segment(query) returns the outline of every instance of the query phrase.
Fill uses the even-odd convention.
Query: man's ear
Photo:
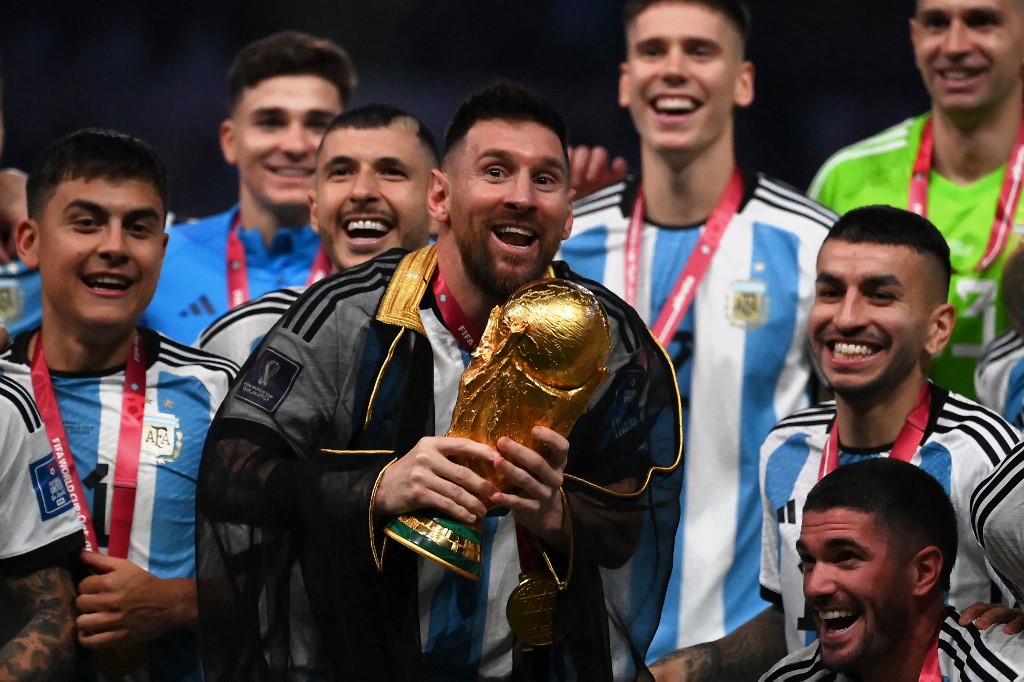
[[[308,194],[310,221],[311,228],[319,235],[320,231],[318,223],[316,208],[317,208],[316,201],[316,195],[314,190],[310,190]]]
[[[911,560],[910,565],[913,572],[912,595],[921,597],[925,596],[936,590],[941,590],[941,577],[945,561],[941,551],[935,545],[930,545],[917,552]]]
[[[925,349],[929,356],[934,356],[941,352],[949,341],[956,319],[956,312],[954,306],[948,303],[942,303],[933,310],[931,318],[929,335],[925,345]]]
[[[21,221],[17,226],[15,239],[19,259],[29,268],[37,269],[39,265],[38,251],[39,237],[39,225],[31,219]]]
[[[427,195],[428,212],[433,220],[440,224],[448,224],[450,216],[451,183],[445,172],[439,169],[433,169],[430,184]]]
[[[226,162],[231,165],[236,165],[237,160],[234,147],[236,134],[234,121],[231,118],[223,120],[220,126],[219,138],[222,154]]]

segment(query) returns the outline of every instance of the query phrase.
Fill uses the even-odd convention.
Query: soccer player
[[[336,676],[354,679],[626,679],[645,675],[644,654],[653,632],[671,565],[673,523],[677,520],[681,447],[678,399],[670,364],[633,310],[596,284],[592,290],[608,315],[612,334],[607,376],[567,438],[537,425],[528,444],[501,437],[494,448],[468,439],[446,437],[461,374],[491,311],[522,285],[548,274],[579,281],[563,264],[550,262],[572,222],[564,121],[548,102],[515,84],[498,83],[470,96],[456,112],[447,130],[442,168],[434,171],[427,204],[439,230],[437,243],[407,255],[387,254],[312,286],[259,346],[213,424],[201,473],[199,560],[205,671],[211,678],[259,676],[264,668],[305,677],[315,661],[296,648],[316,640]],[[482,518],[486,548],[481,578],[473,582],[384,539],[383,525],[398,515],[428,506],[464,523]],[[531,646],[511,630],[504,610],[523,573],[554,586],[569,631],[553,644]],[[298,618],[288,580],[299,556],[312,617]],[[452,456],[474,460],[513,481],[517,490],[503,492]]]
[[[83,532],[74,512],[74,508],[50,447],[37,406],[28,391],[7,377],[0,375],[0,440],[5,445],[0,461],[0,575],[0,680],[68,679],[73,671],[75,648],[73,607],[75,595],[70,560],[83,546]]]
[[[816,291],[806,333],[823,375],[835,392],[835,400],[804,409],[782,420],[767,437],[761,449],[761,484],[763,511],[761,586],[772,606],[725,638],[678,652],[665,665],[664,680],[688,667],[705,671],[685,679],[754,679],[776,660],[811,643],[816,635],[812,614],[805,609],[796,551],[804,499],[816,481],[837,467],[869,458],[888,457],[911,462],[938,479],[960,514],[959,559],[952,569],[948,601],[959,609],[999,600],[1002,584],[986,564],[984,552],[970,531],[970,498],[979,482],[1007,455],[1018,437],[1012,427],[995,413],[928,380],[928,362],[949,340],[956,314],[947,297],[951,271],[948,247],[939,232],[927,219],[894,207],[874,206],[851,210],[836,222],[822,246],[817,263]]]
[[[1024,170],[1024,129],[1021,125],[1024,88],[1024,0],[917,0],[909,31],[916,62],[931,100],[931,110],[836,153],[820,168],[808,194],[839,213],[868,204],[890,204],[927,216],[940,230],[950,246],[953,274],[950,297],[959,317],[950,343],[932,365],[931,376],[941,385],[973,398],[972,374],[983,346],[1008,327],[999,282],[1005,260],[1018,241],[1012,227],[1024,221],[1020,205],[1021,181]]]
[[[796,544],[803,591],[819,640],[783,659],[762,678],[762,682],[833,680],[837,682],[917,682],[921,680],[1008,682],[1024,678],[1024,635],[1008,635],[999,628],[980,630],[972,624],[962,624],[958,612],[943,603],[957,560],[958,524],[954,508],[940,483],[917,467],[892,459],[871,459],[842,466],[820,480],[809,492],[803,507],[801,529]]]
[[[1024,482],[1024,442],[1018,444],[1010,454],[977,488],[971,501],[971,519],[975,535],[984,548],[991,563],[1012,587],[1018,603],[1024,603]]]
[[[237,368],[233,363],[177,343],[137,324],[155,289],[167,240],[164,228],[168,202],[165,169],[153,150],[141,141],[110,131],[82,130],[56,141],[42,153],[28,180],[29,219],[18,227],[17,242],[20,258],[42,276],[43,326],[16,336],[0,357],[0,372],[35,397],[62,478],[85,530],[86,550],[78,560],[86,575],[78,582],[77,639],[91,654],[87,666],[112,677],[138,670],[138,680],[201,680],[197,646],[194,542],[196,478],[202,446],[210,422]]]
[[[316,155],[316,185],[308,196],[312,228],[318,233],[335,272],[353,267],[392,248],[417,249],[427,244],[430,222],[425,198],[433,169],[437,165],[437,152],[433,136],[423,123],[401,110],[381,105],[370,105],[341,113],[328,127]],[[196,343],[197,347],[243,364],[255,346],[306,288],[301,286],[269,293],[224,314],[203,331]]]
[[[171,230],[165,267],[154,299],[143,318],[144,324],[184,343],[192,343],[201,331],[222,313],[254,297],[287,286],[307,285],[329,273],[330,265],[310,224],[308,193],[313,188],[315,153],[329,121],[347,105],[356,76],[347,54],[332,42],[289,30],[253,42],[239,52],[228,73],[230,115],[220,127],[220,143],[225,160],[237,168],[239,177],[239,203],[224,213],[192,223],[177,225]]]
[[[619,103],[630,111],[641,140],[642,178],[614,185],[577,203],[572,237],[563,244],[561,254],[574,270],[605,285],[634,305],[669,353],[675,365],[685,410],[687,462],[674,571],[651,660],[682,645],[716,639],[757,614],[767,605],[758,595],[757,567],[760,548],[760,515],[757,476],[758,447],[779,418],[809,404],[813,370],[802,332],[813,292],[814,257],[835,215],[766,176],[745,174],[736,167],[733,137],[733,109],[752,103],[754,70],[743,54],[750,23],[747,7],[737,0],[630,0],[623,10],[628,54],[619,74]]]
[[[18,169],[0,169],[0,324],[14,334],[39,325],[41,316],[39,273],[35,270],[27,267],[18,259],[14,245],[14,234],[19,223],[27,217],[27,209],[25,191],[26,175]],[[3,123],[3,83],[0,79],[0,156],[2,156],[5,130]]]

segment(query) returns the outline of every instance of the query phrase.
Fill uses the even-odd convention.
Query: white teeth
[[[973,75],[969,72],[961,70],[948,70],[943,72],[944,77],[949,80],[965,80]]]
[[[497,229],[500,234],[517,234],[522,235],[528,237],[532,237],[534,236],[532,232],[525,229],[514,226],[504,226]]]
[[[683,97],[661,97],[656,100],[655,107],[658,111],[670,113],[684,113],[696,109],[696,104],[693,100]]]
[[[872,355],[873,351],[868,347],[864,345],[847,343],[836,343],[833,350],[834,356],[841,358],[847,358],[866,357]]]
[[[819,619],[828,620],[839,618],[853,617],[855,613],[851,611],[843,610],[831,610],[827,611],[819,611],[818,614]]]
[[[297,177],[306,177],[312,175],[313,171],[310,169],[294,169],[278,168],[275,172],[282,175]]]
[[[375,220],[356,220],[346,224],[346,229],[350,231],[355,230],[364,230],[378,232],[383,234],[388,232],[388,227],[382,222]]]
[[[97,286],[110,287],[122,289],[128,287],[128,281],[124,278],[113,276],[95,276],[87,278],[91,286]]]

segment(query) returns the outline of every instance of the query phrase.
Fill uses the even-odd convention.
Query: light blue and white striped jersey
[[[948,493],[958,517],[958,552],[951,577],[950,603],[961,610],[976,602],[1006,601],[1000,590],[1006,587],[986,562],[984,551],[970,528],[970,497],[979,483],[1007,456],[1017,437],[1013,428],[995,413],[959,394],[951,393],[932,385],[930,415],[923,442],[910,461],[936,478]],[[799,558],[795,547],[800,531],[803,507],[807,494],[817,481],[822,449],[827,441],[836,414],[834,400],[798,412],[781,421],[764,442],[761,457],[762,499],[764,514],[761,568],[761,582],[765,597],[784,607],[787,648],[791,653],[808,645],[815,639],[813,622],[806,612]],[[868,451],[849,449],[840,445],[839,466],[868,457],[888,456],[892,444]]]
[[[178,343],[140,327],[146,359],[146,401],[136,495],[128,559],[159,578],[195,578],[195,490],[200,459],[208,427],[238,368],[234,363]],[[51,372],[51,380],[101,550],[106,553],[124,382],[124,367],[105,372],[83,373]],[[147,670],[141,671],[132,679],[157,681],[201,680],[196,634],[181,628],[167,633],[151,643]],[[0,358],[0,373],[32,392],[28,346],[32,332],[18,336]]]
[[[718,251],[699,286],[693,304],[667,348],[675,366],[684,408],[686,461],[674,568],[660,625],[647,659],[653,661],[676,648],[719,638],[765,609],[758,590],[761,515],[758,488],[758,453],[763,438],[781,417],[809,404],[812,366],[806,342],[806,315],[813,297],[817,251],[836,215],[786,186],[762,175],[746,178],[743,204],[727,228]],[[623,296],[626,232],[637,187],[636,183],[618,183],[576,203],[571,237],[563,243],[560,254],[578,274],[598,281]],[[700,234],[702,225],[673,227],[644,223],[636,308],[650,326],[665,303]]]
[[[267,333],[277,322],[307,287],[301,286],[274,291],[247,302],[229,311],[218,318],[202,331],[194,345],[199,348],[231,360],[241,366]]]
[[[984,346],[977,364],[974,375],[974,386],[980,403],[999,413],[1019,430],[1024,428],[1024,339],[1012,328],[996,337]]]
[[[12,337],[30,329],[34,329],[41,324],[42,316],[41,282],[39,270],[26,267],[20,260],[14,260],[6,264],[0,265],[0,325],[6,328]]]
[[[0,442],[4,443],[0,463],[0,576],[29,573],[58,558],[68,556],[83,546],[81,526],[76,517],[72,500],[53,456],[41,416],[29,390],[5,376],[0,376]]]

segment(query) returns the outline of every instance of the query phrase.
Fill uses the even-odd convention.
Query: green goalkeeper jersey
[[[928,184],[928,217],[944,235],[950,247],[953,274],[950,289],[950,301],[956,308],[957,320],[951,339],[944,351],[933,359],[930,376],[941,386],[974,398],[973,371],[983,345],[1008,326],[999,285],[1005,260],[1019,240],[1024,214],[1018,204],[1010,242],[996,261],[984,271],[974,271],[988,244],[1006,169],[1005,165],[969,185],[956,185],[933,171]],[[911,175],[927,114],[913,118],[836,153],[819,170],[808,192],[810,197],[841,214],[864,205],[885,204],[907,209]]]

